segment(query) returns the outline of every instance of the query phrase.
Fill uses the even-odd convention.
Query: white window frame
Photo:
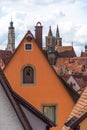
[[[32,51],[33,49],[33,44],[31,43],[25,43],[24,46],[24,50],[27,51]],[[31,49],[26,49],[26,45],[29,44],[31,45]]]

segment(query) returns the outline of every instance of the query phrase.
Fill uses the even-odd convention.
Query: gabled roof
[[[69,122],[71,120],[72,120],[73,117],[76,117],[78,120],[83,117],[83,116],[85,113],[87,117],[86,111],[87,113],[87,87],[86,87],[81,96],[74,107],[69,116],[66,122]],[[64,126],[62,130],[68,130],[69,128],[69,126]],[[66,124],[68,123],[64,123]],[[77,121],[77,120],[76,119],[76,121]]]
[[[55,124],[46,117],[38,110],[33,106],[27,102],[21,97],[13,91],[9,83],[1,69],[0,70],[0,82],[3,86],[6,93],[8,97],[16,112],[18,116],[18,117],[20,120],[22,124],[26,130],[32,130],[32,128],[23,111],[20,106],[20,105],[24,106],[27,110],[31,112],[36,116],[50,127],[55,126]]]
[[[74,95],[72,91],[74,90],[70,90],[72,89],[66,87],[67,86],[65,82],[65,85],[63,82],[64,85],[67,92],[68,90],[68,94],[69,92],[71,99],[72,97],[73,101],[77,101],[78,97],[79,98],[78,94],[75,94],[74,92]],[[59,79],[61,79],[57,74],[53,68],[48,61],[46,57],[46,56],[41,49],[37,43],[37,46],[41,52],[44,56],[50,66],[55,74],[62,83],[63,81]],[[31,32],[29,30],[25,35],[21,42],[20,43],[22,43],[22,41],[28,36],[26,35],[30,35],[32,38],[33,39],[35,40]],[[9,61],[7,65],[8,65],[11,60],[14,56],[18,49],[20,48],[21,44],[19,44],[12,56]],[[6,67],[5,65],[5,67],[4,70]],[[76,95],[76,96],[75,97],[75,95]],[[73,98],[74,97],[76,98]]]

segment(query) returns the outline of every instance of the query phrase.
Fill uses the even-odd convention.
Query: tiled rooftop
[[[12,55],[12,52],[10,51],[4,50],[0,50],[0,58],[2,58],[2,61],[3,59],[5,66],[7,64]]]
[[[74,107],[68,118],[66,122],[70,120],[71,118],[75,116],[75,117],[80,118],[86,111],[87,113],[87,87],[86,87],[81,96]],[[63,126],[64,127],[60,130],[69,130],[69,127]]]

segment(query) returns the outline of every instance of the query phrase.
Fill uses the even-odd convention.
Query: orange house
[[[41,49],[37,44],[33,36],[30,31],[28,31],[20,43],[13,55],[11,59],[7,65],[4,70],[4,74],[5,74],[9,82],[13,88],[13,90],[33,105],[39,110],[47,116],[48,118],[56,123],[56,127],[53,127],[52,130],[60,130],[72,109],[74,105],[74,102],[72,98],[69,94],[66,88],[59,78],[58,77],[53,69],[48,62]]]

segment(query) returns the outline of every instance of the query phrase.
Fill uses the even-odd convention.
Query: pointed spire
[[[51,25],[49,28],[48,36],[54,36],[52,34]]]
[[[59,33],[59,29],[57,24],[56,36],[56,37],[60,37]]]

